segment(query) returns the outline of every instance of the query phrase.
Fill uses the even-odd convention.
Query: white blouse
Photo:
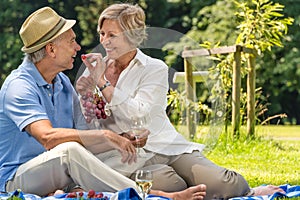
[[[106,109],[110,109],[111,115],[105,119],[101,119],[100,123],[103,129],[109,129],[119,134],[130,131],[130,117],[143,113],[148,113],[150,117],[150,124],[148,128],[150,131],[147,142],[144,148],[150,151],[166,155],[178,155],[184,153],[190,153],[194,150],[199,150],[200,152],[206,147],[202,144],[187,141],[180,133],[178,133],[171,123],[166,113],[167,101],[167,95],[169,86],[168,81],[168,66],[162,61],[146,55],[137,48],[137,53],[134,59],[130,63],[128,67],[120,74],[118,81],[115,87],[111,102],[106,105]]]

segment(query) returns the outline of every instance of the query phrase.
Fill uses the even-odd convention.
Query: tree
[[[0,10],[0,52],[0,87],[6,76],[21,63],[24,54],[20,51],[22,44],[18,32],[22,23],[29,14],[40,7],[48,5],[67,18],[75,18],[79,22],[73,27],[77,35],[77,41],[81,44],[82,49],[78,54],[85,53],[93,50],[99,43],[96,31],[96,26],[99,14],[106,6],[114,2],[120,2],[112,0],[93,0],[89,1],[69,0],[64,1],[54,0],[2,0]],[[126,2],[138,3],[145,9],[147,17],[147,25],[154,27],[161,27],[171,29],[186,35],[186,37],[196,42],[197,47],[205,41],[209,41],[212,46],[232,45],[237,37],[237,22],[234,14],[237,8],[232,3],[232,1],[214,0],[201,1],[197,0],[133,0]],[[288,117],[279,123],[300,124],[300,109],[297,105],[300,103],[299,88],[300,73],[298,69],[300,53],[300,44],[299,40],[300,36],[299,28],[300,18],[300,5],[298,0],[273,0],[286,6],[283,11],[285,15],[293,17],[296,21],[289,29],[287,37],[283,38],[283,48],[272,47],[272,51],[265,51],[257,62],[257,86],[263,88],[263,96],[269,97],[270,105],[265,113],[260,117],[262,121],[270,116],[283,112],[287,113]],[[177,52],[181,52],[187,40],[183,40],[178,44],[170,44],[163,49],[142,49],[154,57],[165,59],[169,66],[178,71],[183,71],[183,61]],[[78,70],[82,63],[79,57],[75,61],[74,69],[66,72],[73,82],[74,81]],[[278,123],[278,119],[273,119],[269,123]],[[176,52],[176,54],[171,54],[171,52]]]
[[[0,87],[4,80],[10,72],[12,70],[16,68],[20,63],[23,56],[20,50],[22,46],[22,43],[18,33],[22,23],[28,15],[30,13],[41,5],[46,2],[42,1],[35,0],[28,2],[29,1],[14,0],[16,1],[4,0],[1,2],[0,21],[0,27],[1,31],[0,42],[0,61],[1,65],[0,72],[1,75],[0,80]]]
[[[299,52],[300,44],[300,35],[299,31],[300,15],[299,17],[300,9],[299,1],[291,0],[273,0],[286,6],[282,12],[287,16],[289,16],[295,19],[294,23],[289,28],[288,34],[283,40],[283,48],[274,47],[272,51],[264,52],[261,60],[258,60],[257,67],[257,85],[264,88],[263,94],[268,97],[270,106],[265,114],[266,117],[275,115],[282,112],[287,114],[287,117],[282,120],[273,119],[268,123],[275,124],[300,124],[300,111],[298,106],[300,101],[299,90],[299,83],[300,77],[299,66],[300,50]]]
[[[221,45],[224,41],[229,41],[236,37],[235,45],[236,44],[254,49],[260,55],[267,50],[271,51],[272,46],[283,47],[282,40],[287,33],[288,27],[293,23],[293,19],[289,17],[286,17],[281,13],[284,7],[278,3],[274,3],[268,0],[254,0],[250,1],[238,2],[230,1],[225,3],[231,6],[224,9],[224,2],[218,2],[210,7],[199,11],[203,17],[197,24],[197,28],[190,31],[185,35],[189,36],[193,36],[194,40],[201,42],[205,37],[205,33],[213,33],[213,39],[209,38],[210,40],[205,42],[203,46],[210,48],[214,46],[213,44]],[[232,55],[229,55],[225,58],[216,57],[215,60],[219,60],[221,61],[214,69],[217,73],[221,72],[223,83],[227,92],[225,94],[227,98],[231,88],[231,81]],[[222,33],[221,29],[214,28],[221,26],[232,30],[232,26],[226,26],[226,24],[221,25],[221,22],[215,21],[211,27],[209,22],[211,13],[215,16],[233,16],[229,13],[235,13],[236,17],[230,22],[236,22],[237,29],[233,29],[232,34],[225,34],[229,32]],[[187,44],[185,36],[177,46],[173,45],[173,48],[177,48]],[[250,65],[249,68],[244,67],[243,74],[247,74],[247,70],[254,71],[251,67],[255,67]],[[199,28],[205,26],[204,31]],[[217,39],[223,39],[221,40],[214,41]],[[223,15],[219,15],[221,11]],[[229,102],[227,107],[230,107]],[[224,15],[225,12],[228,15]],[[228,22],[230,20],[224,20]]]

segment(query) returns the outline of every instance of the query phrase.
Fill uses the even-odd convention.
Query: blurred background
[[[92,51],[99,47],[99,37],[96,30],[99,15],[104,8],[111,4],[119,2],[124,2],[137,3],[145,10],[147,27],[158,27],[171,30],[177,33],[176,41],[173,41],[160,48],[143,48],[143,51],[151,56],[159,58],[163,60],[175,71],[183,71],[183,60],[178,52],[182,51],[185,44],[184,40],[178,38],[187,36],[197,43],[202,43],[206,41],[223,46],[230,46],[235,44],[236,34],[238,23],[235,13],[239,11],[234,1],[228,0],[138,0],[134,1],[130,0],[123,1],[103,0],[23,0],[0,0],[0,86],[11,71],[19,66],[24,56],[21,51],[22,43],[18,33],[21,26],[26,17],[38,8],[45,6],[50,6],[60,14],[66,18],[76,19],[78,23],[74,26],[74,30],[77,35],[77,41],[82,48],[78,55]],[[299,50],[300,46],[300,33],[299,29],[300,17],[300,0],[274,0],[272,2],[284,5],[283,13],[286,17],[290,17],[294,18],[294,22],[289,28],[283,40],[283,47],[274,47],[269,51],[265,52],[257,58],[256,87],[261,89],[259,94],[260,104],[264,104],[260,114],[256,116],[262,121],[269,118],[268,123],[273,124],[285,124],[300,125],[300,98],[299,94],[300,88],[300,54]],[[78,71],[82,63],[79,56],[77,56],[73,69],[65,72],[70,78],[73,83],[75,81]],[[167,35],[156,34],[158,35],[151,35],[152,38],[159,37],[170,37]],[[282,118],[272,117],[285,113],[287,117]],[[241,84],[245,85],[244,79]],[[240,4],[245,1],[239,1]]]

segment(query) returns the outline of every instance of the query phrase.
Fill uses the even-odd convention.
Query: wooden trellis
[[[241,80],[241,52],[249,54],[248,62],[247,87],[247,130],[248,136],[254,136],[255,128],[255,79],[256,75],[255,68],[255,61],[256,53],[254,49],[248,48],[238,45],[233,46],[228,46],[210,49],[201,49],[191,50],[186,47],[182,53],[182,56],[184,60],[185,80],[185,88],[188,99],[192,101],[195,99],[194,96],[193,72],[191,63],[188,62],[188,58],[213,55],[218,54],[225,54],[234,53],[233,74],[233,78],[232,82],[233,84],[232,93],[232,129],[234,135],[239,135],[240,131],[240,102]],[[191,138],[193,138],[195,133],[195,125],[193,117],[195,116],[190,113],[193,111],[188,108],[187,111],[187,119],[188,133]]]

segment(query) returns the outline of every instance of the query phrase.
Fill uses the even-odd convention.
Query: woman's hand
[[[91,76],[85,77],[86,76],[82,76],[77,80],[76,85],[76,91],[82,96],[87,94],[88,92],[93,93],[95,88],[95,84],[93,78]]]
[[[81,59],[88,69],[90,73],[89,77],[90,76],[94,82],[94,85],[97,85],[100,80],[104,80],[104,75],[106,68],[106,64],[103,59],[102,55],[99,53],[91,53],[89,54],[85,54],[81,56]]]

